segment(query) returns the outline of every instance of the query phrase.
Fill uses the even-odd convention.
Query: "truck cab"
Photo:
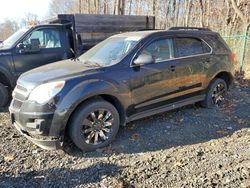
[[[66,26],[62,24],[51,24],[49,25],[40,25],[28,28],[21,29],[0,44],[0,95],[1,97],[0,106],[4,106],[8,102],[9,98],[9,91],[15,86],[17,78],[23,73],[27,71],[43,65],[58,61],[60,60],[72,58],[73,54],[70,49],[72,48],[70,38],[71,30]]]
[[[31,69],[53,62],[65,59],[71,58],[74,56],[70,50],[71,46],[70,45],[69,37],[67,35],[71,31],[64,26],[59,24],[55,25],[41,25],[29,28],[22,29],[18,31],[13,35],[2,43],[0,47],[0,63],[5,61],[8,59],[12,68],[11,71],[12,82],[15,82],[18,77],[23,73]]]
[[[69,15],[64,14],[57,16],[59,17],[49,20],[43,22],[47,24],[41,24],[27,28],[21,29],[7,39],[0,43],[0,107],[5,106],[10,99],[9,95],[16,84],[17,78],[23,73],[27,71],[43,65],[58,61],[77,57],[101,41],[114,34],[127,31],[133,31],[147,29],[154,29],[154,17],[142,16],[127,16],[107,15],[67,14]]]

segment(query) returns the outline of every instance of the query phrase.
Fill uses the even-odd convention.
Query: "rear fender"
[[[203,88],[206,89],[214,78],[220,73],[223,72],[227,72],[232,78],[233,76],[233,69],[234,71],[233,65],[226,60],[227,59],[223,60],[221,59],[219,60],[218,58],[217,62],[220,61],[220,63],[215,63],[211,66],[207,72],[206,78],[204,84],[203,83]]]

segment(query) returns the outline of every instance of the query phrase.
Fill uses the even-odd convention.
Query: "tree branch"
[[[249,23],[247,18],[239,8],[236,3],[235,0],[231,0],[232,6],[237,15],[240,17],[244,24],[249,25],[250,23]]]

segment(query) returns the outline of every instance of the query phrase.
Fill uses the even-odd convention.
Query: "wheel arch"
[[[69,123],[71,120],[75,112],[83,105],[87,102],[92,101],[94,102],[95,101],[98,99],[102,99],[112,104],[117,110],[119,114],[120,120],[120,125],[124,125],[126,121],[126,115],[125,110],[122,105],[121,101],[116,97],[112,95],[108,94],[101,94],[93,96],[85,99],[78,104],[69,115],[69,116],[66,122],[65,123],[64,133],[65,133],[69,132],[67,130],[69,127]]]
[[[233,77],[231,73],[224,71],[221,72],[217,73],[212,80],[216,79],[214,78],[219,78],[224,80],[226,83],[229,89],[230,86],[233,82]]]
[[[10,88],[14,87],[14,86],[9,76],[0,69],[0,82],[4,85],[9,87]]]

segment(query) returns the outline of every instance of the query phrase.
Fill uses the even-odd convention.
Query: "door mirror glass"
[[[136,58],[138,59],[134,60],[134,65],[140,65],[154,63],[154,60],[152,56],[148,54],[141,54]]]

